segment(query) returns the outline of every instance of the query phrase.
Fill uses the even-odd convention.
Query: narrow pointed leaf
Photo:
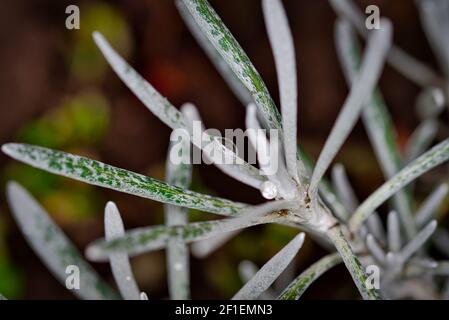
[[[212,44],[202,32],[194,20],[181,0],[176,0],[175,3],[181,16],[189,30],[208,57],[234,94],[240,101],[245,106],[252,102],[252,98],[248,90],[237,77],[232,70]]]
[[[184,225],[168,226],[163,225],[133,229],[128,231],[123,237],[110,241],[106,241],[103,239],[95,240],[86,250],[86,255],[90,260],[99,261],[103,261],[111,252],[126,252],[131,256],[137,255],[147,252],[160,249],[165,248],[169,242],[175,242],[173,241],[188,243],[195,241],[203,240],[220,234],[260,224],[269,223],[282,220],[283,216],[276,211],[286,208],[287,201],[274,201],[262,205],[249,208],[240,217],[221,220],[216,220],[201,222],[197,222]]]
[[[112,253],[109,257],[112,272],[120,293],[124,300],[140,300],[140,293],[132,271],[128,255],[125,253],[118,252],[116,253]],[[104,219],[105,229],[105,238],[109,241],[123,236],[125,232],[123,222],[117,207],[113,202],[108,202],[105,209],[105,215]]]
[[[181,128],[185,127],[182,115],[168,100],[163,97],[143,78],[131,67],[127,63],[123,58],[118,55],[102,35],[98,32],[94,32],[93,37],[95,42],[102,52],[106,59],[117,74],[128,87],[151,112],[172,129]]]
[[[385,263],[386,259],[385,253],[375,238],[370,234],[368,234],[366,239],[366,243],[367,247],[377,261],[381,263]]]
[[[167,99],[163,97],[143,78],[130,66],[126,62],[123,58],[118,55],[106,40],[100,33],[96,32],[92,35],[96,43],[113,69],[122,80],[148,109],[173,130],[182,129],[188,130],[184,117]],[[232,177],[237,178],[240,176],[240,180],[248,180],[246,183],[256,188],[265,180],[258,173],[257,169],[248,164],[227,149],[222,147],[221,143],[215,141],[217,145],[215,149],[213,162],[223,171]],[[191,141],[198,147],[204,149],[203,141],[199,141],[192,139]],[[227,158],[231,159],[226,166],[221,165],[222,161]],[[210,136],[207,141],[211,140]]]
[[[326,256],[322,258],[313,264],[309,267],[303,272],[282,292],[278,299],[283,300],[298,300],[310,285],[316,280],[323,274],[338,264],[342,262],[341,256],[337,253],[333,253]]]
[[[297,163],[297,87],[296,64],[293,40],[286,15],[281,3],[279,0],[263,0],[262,5],[266,27],[272,50],[275,62],[280,95],[280,99],[282,122],[284,133],[284,144],[285,156],[288,172],[298,183],[299,181]]]
[[[233,298],[233,300],[249,300],[258,298],[264,291],[268,289],[271,285],[279,276],[291,262],[301,248],[304,241],[305,233],[300,233],[262,267],[237,293]]]
[[[190,295],[190,284],[189,280],[190,274],[188,246],[184,243],[175,241],[169,241],[167,245],[166,263],[167,267],[167,275],[169,291],[171,299],[179,300],[180,299],[189,299]],[[170,153],[173,143],[169,147],[169,155],[166,162],[166,179],[167,183],[183,188],[189,188],[191,182],[192,170],[190,163],[190,154],[188,151],[191,145],[187,143],[181,146],[180,164],[173,163],[170,157]],[[165,222],[167,226],[184,225],[188,223],[188,210],[179,206],[165,205]]]
[[[404,76],[419,85],[425,87],[430,85],[441,84],[444,82],[439,75],[438,75],[429,67],[408,54],[397,46],[393,45],[388,54],[387,61],[399,72]],[[328,0],[336,13],[351,22],[351,23],[361,36],[366,37],[370,34],[370,30],[367,29],[365,25],[366,15],[354,4],[352,0]]]
[[[405,149],[404,156],[406,163],[408,163],[420,155],[431,146],[432,141],[435,139],[438,129],[438,121],[431,119],[424,121],[414,130],[409,139],[406,145]]]
[[[142,197],[165,203],[191,208],[213,213],[225,215],[234,215],[247,206],[246,205],[228,200],[210,196],[183,189],[179,187],[169,185],[165,183],[149,177],[105,164],[101,162],[55,150],[24,144],[7,144],[2,146],[2,151],[13,158],[37,168],[56,174],[82,181],[91,184]]]
[[[368,41],[367,47],[360,70],[351,88],[350,93],[345,102],[322,150],[319,157],[310,182],[310,189],[312,193],[316,192],[320,181],[335,156],[343,144],[358,119],[363,107],[367,101],[367,97],[371,96],[381,72],[385,57],[391,44],[392,30],[391,23],[387,20],[382,20],[383,28],[372,33]]]
[[[65,285],[67,277],[66,270],[68,266],[75,266],[79,268],[80,284],[78,290],[73,290],[74,294],[83,299],[93,300],[104,299],[117,299],[118,297],[99,277],[92,267],[83,259],[76,248],[53,221],[51,219],[48,214],[26,190],[18,184],[14,182],[9,182],[7,186],[7,196],[8,202],[14,217],[29,244],[47,267],[60,282]]]
[[[350,221],[350,227],[352,231],[356,231],[362,222],[376,209],[390,197],[399,190],[405,187],[409,183],[431,169],[448,160],[449,156],[449,139],[447,139],[438,144],[418,158],[404,168],[392,178],[386,182],[366,199],[359,207]]]
[[[196,242],[192,244],[191,249],[193,255],[198,258],[204,258],[217,250],[221,247],[227,242],[238,234],[241,230],[236,230],[230,232],[221,234],[209,239],[201,241]]]
[[[344,167],[340,164],[336,164],[332,169],[332,180],[334,188],[341,201],[345,206],[348,212],[354,212],[358,206],[358,202],[345,171]],[[346,220],[350,217],[348,216]]]
[[[387,233],[388,245],[389,251],[394,252],[394,253],[399,252],[402,246],[402,242],[400,225],[398,217],[396,213],[396,212],[393,211],[388,214],[387,221]]]
[[[370,289],[366,286],[367,280],[367,276],[362,265],[359,260],[355,255],[352,250],[349,243],[345,238],[340,228],[335,227],[327,231],[328,235],[334,244],[337,250],[351,275],[351,276],[361,295],[365,300],[377,300],[382,299],[381,295],[377,289]]]
[[[363,109],[362,115],[362,119],[377,159],[385,178],[389,179],[395,175],[402,167],[399,145],[396,141],[396,134],[392,120],[390,115],[379,90],[376,89],[372,95],[370,100]],[[336,32],[335,36],[338,54],[346,79],[349,84],[353,84],[356,78],[360,63],[360,47],[356,37],[349,23],[344,20],[338,20],[336,26]],[[411,237],[417,232],[413,221],[411,203],[411,195],[406,188],[397,193],[393,198],[393,205],[403,221],[408,236]]]
[[[239,44],[214,10],[206,0],[183,0],[183,2],[201,30],[240,80],[250,92],[269,128],[278,129],[282,128],[280,115],[262,79],[248,57]]]
[[[437,223],[435,220],[431,222],[412,239],[401,251],[400,254],[403,261],[407,261],[411,256],[417,252],[430,237],[436,229],[437,225]]]

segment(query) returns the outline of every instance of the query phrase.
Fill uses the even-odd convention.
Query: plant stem
[[[332,241],[351,275],[358,289],[362,296],[366,300],[381,300],[382,298],[379,291],[373,288],[371,289],[366,286],[368,278],[359,260],[355,255],[352,250],[349,243],[346,239],[343,233],[341,225],[336,225],[328,230],[327,234],[330,240]]]

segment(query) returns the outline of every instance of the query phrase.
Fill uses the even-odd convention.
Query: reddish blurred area
[[[0,13],[0,143],[14,141],[25,124],[43,116],[67,97],[85,90],[95,90],[105,97],[109,106],[109,125],[101,140],[86,148],[77,145],[75,150],[80,149],[107,163],[162,179],[170,131],[135,98],[109,67],[105,67],[104,76],[91,78],[73,70],[73,54],[83,28],[83,10],[94,3],[103,4],[118,12],[129,30],[129,36],[122,47],[132,65],[177,107],[188,101],[196,104],[207,127],[220,129],[244,127],[244,108],[232,94],[184,25],[172,0],[122,0],[106,1],[18,0],[3,3]],[[299,142],[316,157],[348,92],[337,58],[333,36],[335,16],[327,1],[283,0],[295,40],[299,79]],[[252,258],[260,265],[282,246],[285,235],[275,237],[280,231],[269,232],[260,228],[243,232],[241,237],[204,261],[192,259],[192,282],[193,298],[228,298],[239,283],[236,268],[241,259]],[[241,44],[261,74],[274,98],[278,102],[277,80],[272,56],[266,34],[259,0],[231,1],[211,0],[212,5]],[[74,297],[56,281],[29,248],[12,219],[5,203],[3,183],[0,197],[2,222],[8,225],[4,242],[13,265],[21,270],[23,282],[19,297],[29,299],[69,299]],[[426,41],[412,0],[363,0],[359,5],[378,4],[382,14],[393,20],[395,42],[414,56],[436,67],[432,54]],[[363,198],[383,181],[362,126],[358,125],[339,154],[338,160],[345,164],[359,196]],[[412,109],[419,89],[387,65],[379,83],[393,117],[400,143],[404,143],[417,123]],[[114,200],[121,210],[127,229],[161,222],[161,206],[155,202],[94,187],[102,206],[108,200]],[[207,191],[231,199],[252,203],[262,201],[258,192],[237,182],[210,166],[202,165],[194,169]],[[132,260],[139,283],[152,299],[167,297],[164,252],[155,252]],[[305,298],[351,298],[356,294],[348,275],[342,266],[328,273],[306,293]],[[90,219],[62,221],[64,230],[80,249],[103,234],[101,206]],[[298,272],[324,254],[324,250],[309,241],[297,260]],[[65,9],[70,3],[81,7],[81,31],[65,29]],[[112,277],[107,264],[95,264],[100,273],[112,283]],[[12,161],[0,154],[0,170]],[[272,238],[261,238],[264,233]],[[246,250],[239,248],[244,242]],[[95,25],[95,18],[88,26]],[[249,257],[244,255],[254,250]]]

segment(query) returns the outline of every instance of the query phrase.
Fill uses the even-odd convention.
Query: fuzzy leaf
[[[401,49],[394,45],[393,45],[388,54],[387,61],[398,71],[404,76],[419,85],[423,87],[431,85],[440,84],[444,82],[431,68],[409,55]],[[361,36],[366,38],[371,31],[366,28],[365,23],[366,17],[362,11],[354,4],[352,0],[329,0],[329,2],[337,14],[351,22],[351,23]]]
[[[407,261],[411,256],[417,252],[430,237],[436,229],[437,225],[437,223],[435,220],[431,222],[424,228],[400,251],[400,255],[403,261]]]
[[[183,189],[179,187],[169,185],[165,183],[149,177],[105,164],[101,162],[63,152],[31,145],[10,143],[2,146],[2,151],[13,158],[37,168],[56,174],[82,181],[91,184],[142,197],[165,203],[196,209],[203,211],[224,215],[235,215],[241,210],[246,207],[246,205],[228,200],[210,196]]]
[[[179,300],[182,299],[189,299],[190,284],[189,281],[190,272],[189,268],[189,254],[187,245],[181,242],[169,241],[167,245],[166,263],[167,269],[168,285],[171,299]],[[190,145],[186,144],[181,147],[181,164],[175,164],[171,161],[170,156],[167,157],[166,166],[166,179],[167,183],[183,188],[188,188],[191,182],[192,170],[191,166],[189,165],[190,155],[187,151]],[[177,206],[169,205],[165,205],[165,222],[167,226],[184,225],[188,223],[188,210]],[[169,155],[173,143],[170,148]]]
[[[127,252],[131,257],[142,253],[165,248],[169,242],[175,242],[173,241],[188,243],[209,238],[224,233],[260,224],[269,223],[282,220],[283,217],[277,211],[288,207],[288,203],[284,201],[273,201],[262,205],[249,208],[240,217],[221,220],[216,220],[201,222],[197,222],[184,225],[168,226],[163,225],[133,229],[126,232],[123,237],[110,241],[106,241],[102,239],[97,240],[90,244],[86,251],[86,256],[91,260],[98,261],[102,261],[107,258],[110,253],[115,252]]]
[[[411,161],[420,155],[426,150],[428,149],[435,138],[438,130],[438,121],[431,119],[424,121],[414,130],[409,139],[406,145],[405,149],[404,156],[406,163]]]
[[[104,299],[117,299],[118,297],[99,277],[93,269],[82,257],[76,248],[53,221],[51,219],[48,214],[26,190],[18,184],[10,181],[7,185],[7,197],[10,208],[17,223],[29,244],[47,267],[60,282],[65,285],[67,277],[66,271],[67,267],[72,265],[79,268],[80,284],[78,290],[73,290],[73,293],[83,299],[93,300]]]
[[[179,129],[184,129],[189,133],[189,127],[181,112],[180,112],[166,99],[159,94],[155,89],[118,55],[106,40],[100,33],[96,32],[92,35],[96,43],[113,69],[122,80],[148,109],[167,125],[174,130]],[[221,170],[227,174],[256,188],[264,181],[263,177],[259,175],[258,170],[244,161],[216,140],[212,141],[216,147],[213,153],[214,157],[212,161]],[[197,141],[197,139],[190,139],[193,144],[202,149],[208,145],[201,141]],[[211,142],[212,138],[206,135],[206,141]],[[228,160],[225,165],[220,165],[224,159]]]
[[[194,20],[181,0],[176,0],[175,3],[181,16],[191,33],[208,57],[234,94],[240,101],[245,106],[252,102],[252,98],[248,90],[236,76],[232,70],[212,44],[202,32]]]
[[[386,179],[390,179],[401,169],[402,165],[399,151],[399,147],[396,141],[396,133],[388,110],[378,89],[376,89],[371,97],[371,99],[363,109],[362,115],[362,119],[379,164]],[[336,26],[336,32],[335,36],[338,55],[342,65],[347,82],[351,84],[355,81],[360,63],[360,48],[353,30],[347,21],[338,20]],[[411,203],[411,197],[407,189],[403,189],[396,194],[393,198],[393,204],[400,215],[408,235],[410,237],[416,233],[416,229],[413,221]]]
[[[368,97],[372,94],[383,67],[384,60],[391,43],[392,31],[391,23],[387,20],[382,20],[382,29],[374,31],[368,40],[367,47],[360,70],[351,88],[350,92],[328,137],[319,157],[312,176],[310,184],[310,189],[312,193],[316,192],[320,181],[335,156],[343,144],[356,122]]]
[[[268,289],[271,285],[279,276],[291,262],[301,248],[304,241],[305,233],[301,233],[292,240],[280,251],[267,262],[234,296],[232,300],[249,300],[258,298],[264,291]]]
[[[395,211],[393,211],[388,214],[387,221],[387,237],[388,247],[389,251],[396,253],[397,251],[398,253],[402,246],[401,232],[399,220],[397,215]]]
[[[378,300],[382,298],[378,290],[374,289],[370,289],[366,286],[367,276],[362,265],[359,260],[354,254],[349,244],[345,238],[340,228],[336,227],[328,230],[328,235],[334,244],[336,248],[352,277],[352,278],[364,300]]]
[[[125,253],[118,252],[110,254],[109,258],[113,275],[119,289],[121,296],[126,300],[140,300],[140,293],[132,271],[128,255]],[[105,231],[105,237],[107,241],[122,237],[125,233],[123,222],[118,209],[114,202],[108,202],[105,208],[105,215],[104,219]]]
[[[392,178],[386,182],[366,199],[359,207],[353,216],[350,221],[350,227],[352,231],[355,231],[372,212],[396,192],[404,187],[409,183],[431,169],[448,160],[449,156],[449,139],[447,139],[438,144],[418,158],[404,168]]]
[[[341,256],[337,253],[333,253],[326,256],[322,258],[313,264],[309,267],[303,272],[282,292],[278,299],[283,300],[298,300],[310,285],[323,274],[336,265],[342,262]]]
[[[284,8],[279,0],[263,0],[262,5],[266,27],[274,58],[278,77],[282,122],[284,133],[284,140],[285,160],[287,165],[288,173],[299,183],[297,163],[297,83],[295,53],[293,39]]]
[[[279,113],[267,89],[265,84],[257,71],[244,51],[214,10],[206,0],[183,0],[185,5],[201,30],[213,45],[240,80],[250,92],[269,128],[276,129],[282,129],[281,118]]]

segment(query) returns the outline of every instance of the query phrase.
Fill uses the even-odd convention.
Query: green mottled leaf
[[[206,0],[182,0],[199,27],[220,54],[236,75],[250,92],[269,127],[275,129],[282,129],[281,118],[279,113],[261,77],[244,51],[214,10]]]
[[[338,253],[334,253],[326,256],[322,258],[313,264],[309,267],[303,272],[282,292],[278,299],[283,300],[298,300],[310,285],[323,274],[336,265],[343,261]]]
[[[351,249],[350,245],[344,236],[341,229],[336,226],[328,231],[328,235],[334,244],[336,248],[352,277],[360,293],[365,300],[376,300],[383,299],[377,289],[370,289],[366,286],[367,276],[362,265]]]
[[[236,218],[232,218],[221,220],[217,220],[202,222],[197,222],[184,225],[168,226],[164,225],[140,228],[130,230],[122,237],[111,241],[107,241],[100,239],[92,243],[86,250],[86,254],[90,260],[99,261],[104,261],[113,252],[125,252],[132,256],[155,250],[161,249],[166,247],[168,243],[174,241],[187,243],[202,240],[223,233],[265,223],[278,222],[282,220],[282,216],[277,213],[278,210],[289,207],[288,202],[284,201],[273,201],[262,205],[251,207],[245,210],[245,213]]]
[[[198,193],[168,184],[146,176],[108,165],[98,161],[58,151],[31,145],[10,143],[2,146],[2,151],[13,158],[40,169],[95,185],[146,198],[165,203],[196,209],[203,211],[224,215],[233,215],[237,213],[242,209],[246,207],[246,205],[228,200]]]
[[[217,70],[226,82],[234,94],[240,101],[245,106],[252,102],[252,98],[248,90],[236,76],[232,70],[212,44],[202,32],[194,20],[181,0],[176,0],[175,3],[182,18],[196,40],[214,65]]]
[[[99,277],[89,264],[86,263],[76,248],[52,220],[47,213],[25,189],[15,182],[9,182],[7,186],[7,199],[13,215],[31,247],[58,280],[65,285],[67,277],[66,270],[68,266],[74,266],[79,268],[80,284],[78,289],[73,291],[74,294],[84,299],[117,299],[118,297]]]

